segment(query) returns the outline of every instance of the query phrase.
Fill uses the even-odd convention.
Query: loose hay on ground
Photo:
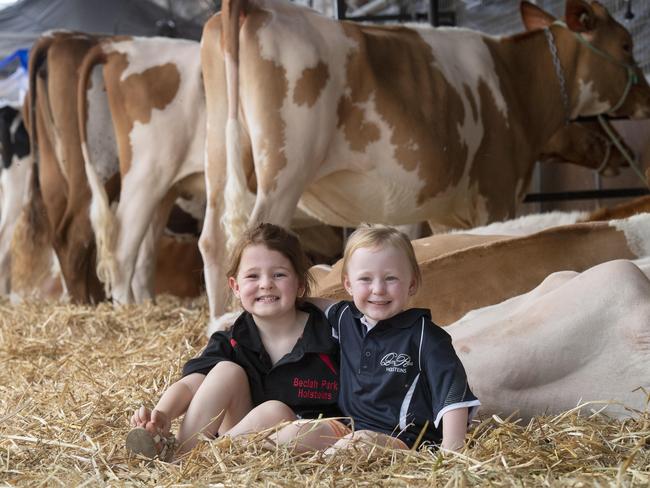
[[[427,448],[416,452],[383,450],[370,458],[345,452],[327,461],[319,455],[295,455],[285,449],[268,451],[261,448],[261,442],[249,444],[224,440],[204,442],[179,464],[151,463],[129,457],[123,448],[131,411],[142,403],[153,405],[163,389],[176,379],[182,364],[205,344],[204,330],[207,317],[205,302],[196,302],[185,307],[180,301],[163,297],[157,306],[132,306],[113,309],[108,303],[95,307],[32,303],[13,306],[4,300],[0,304],[0,481],[9,485],[76,485],[189,486],[193,485],[338,486],[432,486],[490,485],[495,486],[647,486],[650,481],[650,414],[647,410],[636,419],[612,420],[597,412],[587,416],[576,411],[553,417],[539,417],[526,424],[510,419],[488,418],[474,424],[467,448],[460,454],[443,456]],[[593,404],[594,413],[601,405]]]

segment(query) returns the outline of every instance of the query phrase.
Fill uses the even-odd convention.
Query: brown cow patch
[[[127,109],[134,121],[138,121],[144,124],[149,123],[154,109],[162,110],[174,100],[180,86],[180,73],[178,67],[172,63],[167,63],[162,65],[150,68],[140,73],[128,76],[122,83],[125,92],[139,95],[138,99],[142,101],[141,103],[134,103],[127,105]]]
[[[359,127],[372,124],[350,108],[368,101],[373,96],[377,112],[389,127],[391,144],[395,147],[395,159],[406,171],[418,171],[418,176],[424,185],[417,198],[418,205],[459,181],[463,173],[467,149],[460,141],[457,130],[457,123],[465,118],[465,113],[460,96],[433,67],[434,61],[432,50],[415,31],[402,27],[355,26],[344,24],[344,32],[359,44],[359,49],[349,56],[346,71],[351,100],[339,103],[339,127],[343,126],[346,138],[352,147],[362,150],[370,141],[378,139],[379,133],[368,129],[359,132]],[[442,161],[454,161],[449,165],[442,165]],[[448,141],[446,146],[439,144],[441,140]],[[341,106],[348,108],[346,113]]]
[[[125,80],[121,81],[122,73],[128,68],[128,58],[126,54],[112,52],[109,56],[105,69],[105,79],[111,112],[116,130],[116,137],[118,145],[120,165],[120,172],[123,177],[127,174],[132,162],[132,150],[129,136],[134,126],[136,121],[146,124],[150,121],[154,109],[162,110],[175,98],[180,86],[180,73],[177,66],[171,63],[152,67],[140,73],[129,75]]]
[[[313,68],[304,69],[300,78],[297,82],[294,92],[294,102],[298,105],[306,105],[311,108],[317,101],[329,78],[329,71],[327,65],[321,61]]]
[[[364,113],[362,109],[352,103],[349,97],[343,96],[339,101],[337,110],[338,120],[338,128],[342,128],[346,139],[349,144],[351,149],[355,151],[363,152],[370,143],[379,140],[380,136],[380,132],[377,125],[364,119]]]

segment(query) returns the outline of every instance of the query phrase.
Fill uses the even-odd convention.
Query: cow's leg
[[[84,203],[68,209],[56,233],[54,240],[55,246],[61,267],[61,271],[65,279],[72,303],[96,303],[106,298],[103,287],[95,272],[96,250],[94,236],[87,211],[89,205],[88,198]]]
[[[174,202],[176,198],[176,192],[170,192],[160,205],[156,212],[153,222],[149,225],[139,249],[134,273],[131,283],[131,289],[136,304],[155,299],[154,282],[156,267],[156,259],[158,252],[158,246]]]
[[[138,251],[133,277],[131,281],[131,292],[135,303],[141,303],[154,300],[154,291],[153,287],[155,271],[156,247],[156,239],[153,223],[147,229],[143,240]]]
[[[199,248],[202,256],[204,268],[204,278],[209,306],[210,320],[208,331],[222,330],[224,326],[218,320],[227,310],[231,295],[226,280],[227,238],[222,221],[224,210],[224,201],[223,197],[226,181],[226,158],[223,140],[212,137],[206,137],[205,173],[206,211],[199,241]],[[225,127],[224,111],[214,109],[214,105],[208,104],[208,126]],[[209,86],[206,86],[206,94],[210,96]]]
[[[146,232],[154,217],[156,209],[164,197],[171,185],[166,181],[153,181],[148,171],[152,166],[143,161],[139,161],[140,164],[133,166],[123,179],[120,200],[116,213],[117,233],[115,252],[116,269],[112,289],[112,295],[114,302],[122,304],[132,303],[134,298],[132,294],[131,284],[135,270],[137,255]]]
[[[0,226],[0,294],[5,295],[10,292],[11,258],[11,244],[14,228],[19,217],[24,200],[31,173],[31,157],[19,159],[14,158],[13,164],[9,168],[2,171],[1,182],[3,190],[2,195]]]
[[[206,174],[206,213],[199,241],[199,245],[204,265],[204,277],[209,306],[210,319],[209,330],[219,330],[224,329],[217,319],[226,312],[230,295],[225,274],[226,262],[226,235],[220,220],[223,214],[223,205],[222,196],[224,183],[223,178],[223,173],[212,167],[207,162],[208,170]],[[209,138],[207,144],[211,145]]]

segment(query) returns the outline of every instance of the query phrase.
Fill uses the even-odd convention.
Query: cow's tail
[[[87,123],[88,119],[88,106],[87,91],[90,78],[95,67],[100,64],[106,64],[107,58],[101,42],[91,48],[85,56],[79,70],[79,82],[77,91],[78,125],[82,152],[86,174],[91,191],[90,220],[94,231],[97,250],[97,261],[96,270],[98,278],[104,285],[106,296],[111,297],[111,287],[114,282],[117,268],[114,253],[117,235],[116,228],[116,218],[110,206],[109,198],[104,185],[91,160],[88,145]]]
[[[224,193],[224,211],[222,222],[227,238],[227,246],[230,251],[236,241],[243,233],[248,223],[249,215],[247,204],[247,188],[245,171],[243,166],[241,144],[241,130],[238,118],[239,106],[239,39],[240,17],[244,17],[247,6],[247,0],[224,0],[222,4],[221,18],[222,22],[222,45],[224,50],[228,111],[225,134],[226,154],[227,163]]]
[[[30,53],[29,64],[29,91],[24,103],[23,114],[29,132],[32,170],[25,198],[26,204],[23,208],[15,226],[12,239],[12,274],[11,283],[12,293],[24,295],[30,294],[42,281],[49,271],[52,245],[51,229],[40,186],[39,166],[40,160],[38,147],[36,106],[38,89],[37,77],[47,72],[47,51],[55,39],[51,36],[43,36],[36,41]]]

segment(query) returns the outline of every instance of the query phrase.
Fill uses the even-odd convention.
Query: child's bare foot
[[[146,407],[143,404],[139,409],[135,410],[130,420],[131,427],[146,427],[147,423],[151,421],[151,411]]]
[[[154,433],[158,433],[165,437],[171,436],[170,435],[171,422],[166,414],[159,410],[154,409],[151,413],[149,421],[143,426],[149,431]]]
[[[132,428],[139,427],[145,428],[154,435],[158,433],[168,437],[171,423],[168,417],[164,412],[155,409],[151,411],[143,405],[134,412],[130,420],[130,424]]]

